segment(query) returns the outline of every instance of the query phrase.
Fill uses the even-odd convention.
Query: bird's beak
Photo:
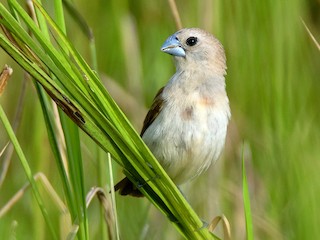
[[[161,52],[162,51],[171,55],[179,57],[185,57],[185,51],[181,45],[180,41],[178,39],[175,34],[171,36],[164,42],[164,43],[161,48]]]

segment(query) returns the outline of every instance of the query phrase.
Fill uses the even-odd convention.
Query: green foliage
[[[208,222],[222,212],[228,218],[234,239],[245,239],[245,220],[242,195],[241,147],[244,139],[246,143],[244,154],[247,182],[249,186],[252,221],[251,225],[255,239],[315,239],[320,235],[318,215],[319,181],[318,175],[320,134],[319,123],[319,53],[300,20],[303,19],[319,42],[319,15],[316,10],[317,3],[302,0],[280,1],[181,1],[177,3],[184,27],[199,26],[215,34],[221,41],[226,49],[228,69],[227,88],[232,110],[232,121],[224,157],[203,176],[195,181],[184,192],[197,213]],[[17,38],[25,40],[39,60],[28,54],[22,54],[12,49],[10,53],[19,58],[41,83],[57,97],[56,101],[70,107],[69,100],[72,104],[70,113],[80,113],[85,121],[81,128],[93,138],[95,143],[80,132],[80,146],[72,130],[68,134],[64,126],[64,133],[70,136],[67,156],[61,149],[61,137],[53,119],[54,111],[47,95],[43,90],[38,90],[46,124],[41,116],[39,102],[29,80],[24,101],[24,113],[16,135],[33,174],[39,171],[43,172],[67,206],[73,224],[83,222],[78,238],[100,239],[103,233],[103,215],[99,215],[99,206],[95,202],[87,210],[87,216],[77,220],[84,202],[84,196],[94,185],[110,188],[105,154],[96,148],[96,141],[103,150],[111,152],[113,159],[136,176],[141,175],[143,179],[152,179],[156,174],[143,167],[146,160],[153,163],[153,159],[100,82],[94,69],[99,69],[99,74],[116,79],[117,86],[126,90],[126,95],[114,90],[112,83],[102,76],[105,86],[138,129],[145,114],[140,112],[144,105],[150,106],[152,98],[160,87],[164,85],[174,71],[171,59],[159,51],[161,44],[175,29],[168,3],[164,1],[130,1],[126,0],[92,1],[77,0],[74,5],[92,28],[95,39],[88,39],[74,19],[75,14],[70,11],[64,18],[60,7],[45,1],[45,7],[58,23],[59,29],[40,10],[37,14],[43,18],[39,23],[50,27],[39,30],[34,25],[33,38],[12,19],[9,27],[17,33]],[[116,196],[121,239],[177,239],[179,235],[168,226],[168,221],[142,199],[123,198]],[[0,220],[0,233],[5,237],[15,236],[19,239],[48,239],[50,232],[30,191],[26,191],[23,196]],[[6,63],[13,67],[14,73],[0,99],[1,104],[9,119],[13,119],[21,86],[22,73],[2,50],[0,54],[0,66]],[[13,155],[4,183],[0,187],[0,209],[27,181],[17,157]],[[54,228],[61,230],[61,213],[40,187],[40,193]],[[158,180],[152,182],[149,197],[157,204],[164,186],[171,183],[163,177],[164,185],[158,185]],[[176,217],[175,209],[182,210],[185,203],[176,201],[177,205],[169,205],[169,200],[159,206],[168,206]],[[9,5],[23,26],[31,26],[18,10]],[[0,125],[0,150],[8,140],[4,127]],[[116,180],[121,178],[121,169],[114,165],[113,169]],[[65,156],[68,162],[72,169],[63,169]],[[137,107],[125,107],[133,102],[128,99],[134,99]],[[97,51],[97,64],[95,63],[94,40]],[[185,223],[191,219],[179,214]],[[65,28],[69,40],[62,36]],[[2,39],[2,43],[9,47],[10,43]],[[38,61],[42,68],[30,62]],[[162,176],[160,170],[155,166],[155,171]],[[73,156],[72,149],[81,156]],[[4,166],[0,156],[0,170]],[[71,170],[75,179],[71,184]],[[75,183],[81,183],[78,192]],[[91,62],[92,69],[85,62]],[[6,14],[2,8],[0,14]]]
[[[126,175],[134,182],[141,185],[140,189],[149,200],[163,212],[186,238],[208,239],[214,237],[206,228],[202,228],[202,223],[177,188],[168,177],[137,134],[119,108],[102,85],[96,73],[91,69],[62,32],[60,28],[64,29],[61,11],[57,10],[61,27],[54,22],[43,8],[39,2],[33,1],[39,27],[27,13],[15,0],[10,0],[9,4],[12,12],[7,11],[4,6],[0,4],[0,10],[2,17],[1,21],[6,37],[0,34],[0,45],[7,53],[35,79],[64,112],[98,144],[107,152],[111,153],[114,159],[124,167]],[[81,239],[89,239],[82,160],[78,130],[75,125],[60,112],[60,120],[63,130],[66,147],[67,166],[62,166],[60,153],[56,143],[51,120],[49,114],[50,108],[46,102],[42,89],[37,88],[40,96],[51,141],[60,173],[64,182],[68,205],[73,223],[78,230],[74,232],[70,230],[69,236],[76,234]],[[22,27],[21,21],[26,25],[32,36]],[[54,40],[52,43],[49,34],[50,31]],[[33,190],[35,188],[34,184],[30,184]],[[69,178],[65,177],[68,172]],[[57,44],[56,48],[53,43]]]

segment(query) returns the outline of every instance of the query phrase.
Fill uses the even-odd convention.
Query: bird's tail
[[[114,186],[114,190],[117,191],[119,190],[120,195],[127,196],[125,195],[129,195],[135,197],[142,197],[144,196],[132,182],[126,177],[123,179]]]

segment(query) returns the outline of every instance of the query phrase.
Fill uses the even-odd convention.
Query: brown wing
[[[163,101],[162,94],[164,87],[162,87],[158,92],[155,97],[153,101],[153,103],[145,118],[141,132],[140,136],[144,136],[143,135],[146,130],[153,122],[159,114],[161,111],[163,107]]]

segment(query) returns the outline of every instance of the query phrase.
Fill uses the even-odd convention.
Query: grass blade
[[[183,236],[193,239],[211,239],[215,237],[204,227],[202,222],[153,156],[117,105],[102,85],[97,75],[74,48],[60,29],[44,10],[39,3],[34,2],[48,23],[61,47],[58,51],[49,40],[44,37],[42,33],[30,18],[18,4],[15,0],[10,0],[11,4],[25,24],[29,27],[37,40],[36,42],[28,36],[14,18],[5,13],[3,24],[31,49],[39,59],[42,65],[46,66],[55,76],[54,80],[40,67],[32,62],[26,52],[21,53],[4,38],[0,38],[0,44],[12,57],[37,79],[59,106],[63,108],[65,113],[75,122],[106,151],[110,151],[113,157],[125,168],[125,172],[130,179],[138,185],[142,185],[141,190],[150,201],[169,218]],[[71,59],[66,58],[70,53]],[[0,5],[0,9],[6,10]]]
[[[43,199],[42,199],[35,181],[30,167],[21,148],[19,143],[9,122],[1,105],[0,106],[0,120],[1,120],[14,147],[18,156],[22,166],[30,183],[33,193],[42,213],[43,216],[52,236],[54,239],[58,239],[56,233],[52,224],[49,218],[46,208],[45,208]]]
[[[251,210],[250,203],[250,197],[247,179],[246,173],[245,166],[244,154],[242,154],[242,170],[243,196],[244,208],[245,216],[246,230],[247,236],[247,240],[253,240],[253,227]]]

